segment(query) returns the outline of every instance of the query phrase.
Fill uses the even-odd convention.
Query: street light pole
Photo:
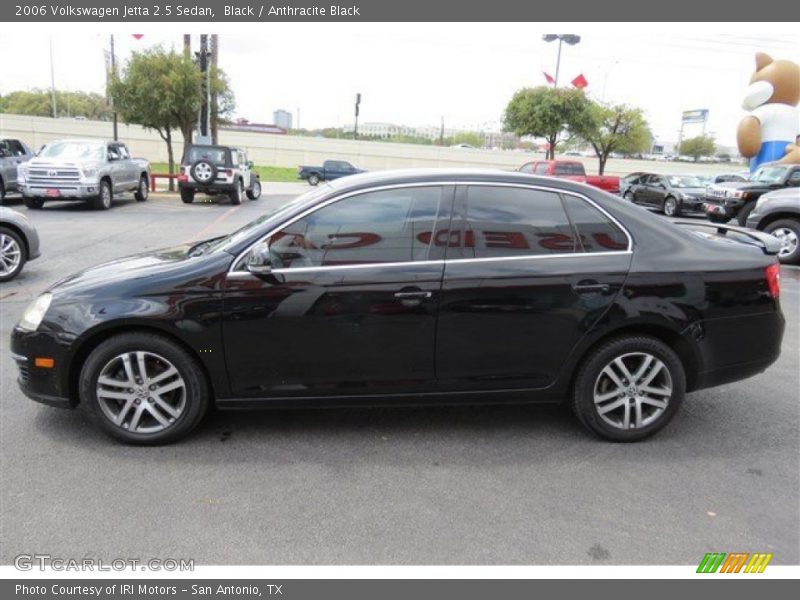
[[[566,43],[569,45],[575,45],[579,43],[581,39],[580,35],[570,34],[546,34],[541,37],[546,42],[558,41],[558,45],[557,60],[554,81],[554,88],[557,88],[559,78],[562,43]]]
[[[558,86],[560,67],[562,44],[563,41],[560,35],[558,41],[557,61],[554,80],[554,88],[557,88]]]
[[[110,59],[112,78],[116,75],[116,65],[115,52],[114,35],[111,33],[110,40]],[[115,108],[113,111],[113,140],[118,142],[118,114]],[[112,109],[114,105],[113,97],[112,96]]]

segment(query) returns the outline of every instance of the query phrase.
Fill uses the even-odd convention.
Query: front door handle
[[[419,290],[417,291],[406,291],[396,292],[394,295],[395,298],[402,299],[426,299],[432,297],[432,291],[425,291]]]
[[[584,294],[599,293],[601,294],[610,292],[611,286],[608,284],[600,283],[593,281],[583,281],[573,286],[574,291],[579,294]]]

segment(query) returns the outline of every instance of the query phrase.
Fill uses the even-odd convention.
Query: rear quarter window
[[[577,231],[583,251],[589,253],[616,251],[624,251],[628,249],[628,239],[626,235],[608,216],[585,200],[571,195],[564,195],[564,202],[571,221]]]

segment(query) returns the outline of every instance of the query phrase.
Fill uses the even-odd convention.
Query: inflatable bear
[[[750,170],[754,171],[763,163],[776,161],[800,164],[800,118],[797,107],[800,102],[800,65],[786,60],[773,60],[768,54],[756,53],[756,70],[752,77],[742,107],[750,113],[739,124],[737,135],[737,142],[740,153],[745,157],[750,159]]]

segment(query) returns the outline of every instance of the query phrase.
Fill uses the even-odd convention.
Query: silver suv
[[[18,184],[26,206],[33,209],[41,208],[46,200],[86,200],[94,209],[109,209],[115,195],[132,191],[137,202],[148,198],[150,167],[148,160],[132,158],[125,143],[113,141],[68,139],[51,142],[44,147],[36,157],[18,167]]]
[[[192,203],[197,192],[205,193],[211,195],[223,194],[228,196],[234,205],[239,205],[245,195],[251,200],[257,200],[261,194],[260,176],[253,169],[253,162],[249,161],[244,150],[225,146],[192,144],[185,150],[178,179],[181,198],[184,203]]]
[[[17,191],[17,172],[18,166],[30,160],[34,155],[28,146],[19,140],[15,139],[5,139],[0,139],[0,203],[5,197],[6,193]]]

